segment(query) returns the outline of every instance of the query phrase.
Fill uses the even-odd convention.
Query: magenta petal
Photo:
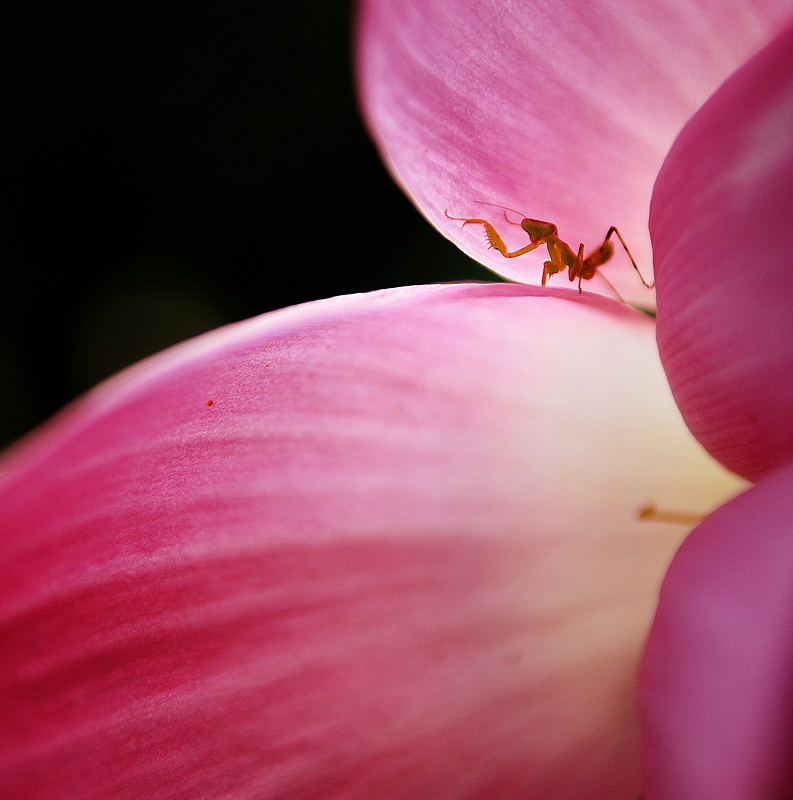
[[[720,800],[776,800],[793,796],[793,516],[793,467],[788,467],[717,511],[690,534],[677,553],[665,580],[643,663],[641,684],[646,792],[647,800],[677,800],[681,798],[712,798]]]
[[[634,708],[634,672],[662,574],[682,533],[671,526],[637,523],[636,510],[646,502],[706,509],[719,499],[716,472],[679,420],[655,354],[653,325],[646,317],[597,297],[562,298],[514,284],[416,287],[325,301],[270,314],[199,338],[120,374],[0,463],[0,710],[0,796],[21,800],[160,800],[166,798],[499,798],[604,800],[632,795],[638,788],[638,729]]]
[[[708,450],[730,469],[754,480],[793,460],[793,287],[790,270],[793,239],[793,27],[789,29],[731,78],[686,126],[660,173],[654,194],[651,220],[658,284],[658,339],[661,356],[677,401],[689,427]]]
[[[360,96],[366,120],[393,175],[429,220],[467,253],[498,273],[523,282],[539,283],[544,258],[539,253],[508,260],[488,248],[481,228],[448,220],[443,211],[459,217],[488,217],[505,229],[508,247],[527,244],[524,232],[505,223],[499,210],[479,203],[485,201],[510,206],[527,216],[557,223],[561,236],[576,249],[580,241],[594,247],[612,224],[618,226],[647,273],[652,274],[647,218],[651,189],[661,163],[680,128],[723,79],[778,31],[793,9],[790,0],[755,3],[702,1],[649,3],[632,0],[569,0],[547,3],[494,0],[360,0],[356,54]],[[621,254],[605,270],[631,298],[648,306],[652,297],[638,282],[626,258]]]

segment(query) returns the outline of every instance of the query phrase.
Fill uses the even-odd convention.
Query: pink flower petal
[[[507,260],[488,247],[481,226],[465,226],[444,216],[488,218],[499,225],[510,248],[529,243],[522,229],[506,225],[501,212],[478,201],[504,204],[530,217],[556,222],[561,236],[576,250],[580,241],[594,248],[612,224],[618,226],[647,275],[652,273],[647,219],[651,189],[664,156],[683,124],[727,76],[776,33],[793,11],[791,0],[748,2],[600,0],[545,3],[496,0],[401,0],[360,0],[356,56],[360,95],[365,117],[392,174],[432,224],[474,258],[499,274],[524,282],[539,283],[545,256],[538,254]],[[650,306],[653,297],[640,284],[622,253],[605,270],[630,299]],[[591,289],[601,291],[598,280]]]
[[[0,694],[0,795],[18,800],[210,798],[539,798],[632,796],[639,782],[633,675],[661,577],[683,529],[636,523],[636,509],[648,502],[705,510],[736,488],[685,431],[665,384],[649,319],[606,300],[510,285],[422,286],[324,301],[263,316],[189,342],[119,375],[18,448],[0,467]]]
[[[660,351],[675,397],[690,428],[707,449],[726,466],[754,480],[793,460],[793,283],[790,272],[793,232],[793,26],[730,79],[691,121],[670,153],[655,189],[651,227],[656,255],[659,309],[658,338]]]
[[[641,685],[646,793],[647,800],[677,800],[681,798],[717,798],[721,800],[772,800],[793,796],[793,645],[790,633],[793,620],[793,467],[788,467],[717,511],[690,534],[677,553],[666,577],[643,663]]]

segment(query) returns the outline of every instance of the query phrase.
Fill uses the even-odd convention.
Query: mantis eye
[[[521,226],[533,242],[552,236],[557,236],[557,229],[555,224],[539,220],[525,218],[520,222]]]

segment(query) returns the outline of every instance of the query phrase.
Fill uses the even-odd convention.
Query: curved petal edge
[[[655,186],[650,222],[656,261],[659,349],[674,395],[689,428],[710,453],[730,469],[754,481],[793,461],[793,286],[790,273],[793,239],[793,25],[732,76],[690,121],[671,150]]]
[[[793,580],[793,467],[786,467],[718,510],[690,534],[677,552],[665,578],[641,669],[641,698],[645,787],[648,800],[695,798],[726,800],[775,800],[793,795]]]

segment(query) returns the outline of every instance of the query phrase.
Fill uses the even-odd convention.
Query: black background
[[[428,225],[389,178],[359,118],[353,89],[351,43],[353,7],[345,0],[310,0],[242,2],[131,3],[114,1],[101,4],[20,5],[2,20],[7,36],[5,75],[14,100],[7,102],[0,224],[0,445],[10,442],[105,376],[163,347],[219,325],[284,306],[328,296],[407,284],[494,276],[461,254]]]

